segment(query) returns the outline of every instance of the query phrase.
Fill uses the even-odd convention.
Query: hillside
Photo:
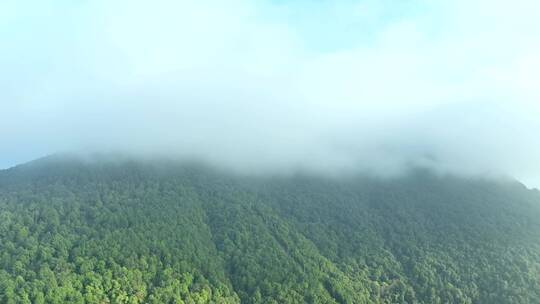
[[[182,164],[164,161],[81,161],[74,158],[50,157],[0,172],[0,303],[378,303],[540,303],[540,193],[513,181],[496,181],[437,176],[421,169],[401,177],[385,180],[367,177],[327,178],[306,175],[245,177],[195,164]]]

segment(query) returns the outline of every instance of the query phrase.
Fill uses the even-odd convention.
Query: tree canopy
[[[241,176],[200,165],[169,162],[115,161],[86,162],[52,157],[0,172],[0,303],[250,303],[430,303],[540,303],[540,194],[515,182],[438,176],[422,170],[414,170],[402,177],[389,179],[364,177],[330,178],[301,175],[265,177]]]

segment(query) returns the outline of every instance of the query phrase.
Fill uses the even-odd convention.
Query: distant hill
[[[505,303],[540,303],[540,194],[516,182],[438,176],[424,170],[414,170],[400,178],[380,179],[363,176],[328,178],[298,174],[289,176],[241,176],[197,164],[178,163],[169,161],[134,161],[111,158],[90,161],[64,156],[53,156],[0,172],[0,303],[361,303]]]

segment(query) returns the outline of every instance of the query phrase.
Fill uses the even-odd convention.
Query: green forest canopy
[[[422,170],[414,170],[402,177],[384,180],[359,176],[337,179],[300,175],[265,177],[240,176],[199,165],[168,162],[108,161],[85,162],[69,158],[51,157],[0,172],[0,303],[355,303],[540,303],[540,194],[515,182],[437,176]]]

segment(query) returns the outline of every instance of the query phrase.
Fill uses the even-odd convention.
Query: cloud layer
[[[540,85],[540,23],[535,13],[540,10],[540,3],[531,0],[507,1],[404,1],[397,5],[390,1],[299,1],[292,4],[282,1],[95,1],[4,1],[0,6],[0,81],[5,85],[0,93],[0,138],[5,166],[45,154],[65,150],[98,151],[127,151],[138,154],[194,157],[246,171],[306,169],[327,172],[359,170],[391,175],[410,165],[424,165],[455,173],[508,174],[526,180],[540,179]]]

